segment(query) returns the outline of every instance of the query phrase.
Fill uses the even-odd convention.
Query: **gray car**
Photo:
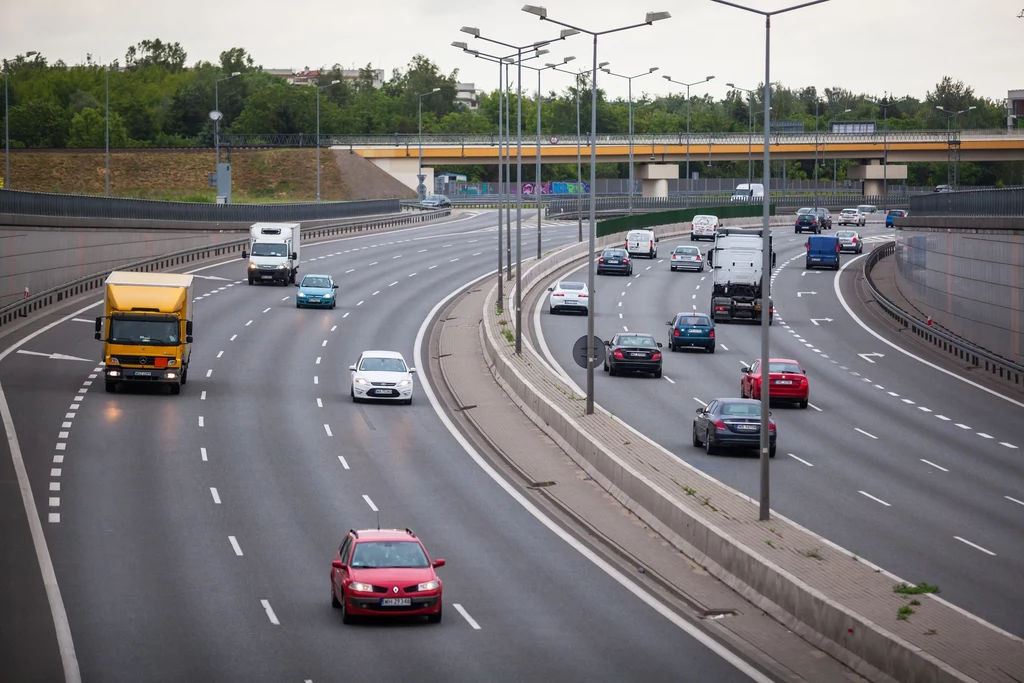
[[[836,236],[839,240],[841,252],[850,251],[859,254],[863,252],[863,241],[858,232],[850,230],[841,230],[836,233]]]
[[[695,246],[678,246],[672,251],[670,262],[670,271],[683,270],[690,270],[701,272],[704,270],[704,259],[699,248]]]

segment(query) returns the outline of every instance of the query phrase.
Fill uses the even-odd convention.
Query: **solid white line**
[[[361,495],[365,501],[371,509],[372,511],[377,512],[379,511],[369,496],[365,494]]]
[[[229,541],[234,551],[237,556],[243,556],[243,553],[237,540],[235,536],[229,536]]]
[[[963,377],[913,354],[887,339],[864,323],[852,310],[841,293],[840,279],[846,268],[864,256],[858,256],[845,262],[835,274],[833,282],[833,287],[840,303],[851,318],[866,331],[877,339],[907,356],[931,368],[963,382],[967,384],[1013,404],[1024,409],[1024,402],[1017,401],[1011,398]]]
[[[328,436],[333,436],[332,432],[329,425],[327,424],[323,424],[324,428]]]
[[[955,539],[960,541],[966,544],[991,556],[996,556],[996,553],[988,550],[959,536],[954,536]]]
[[[877,439],[879,438],[859,428],[855,428],[855,431],[857,431],[873,439]]]
[[[350,468],[344,456],[338,456],[340,462],[344,469],[349,470]]]
[[[1008,496],[1004,496],[1004,498],[1020,505],[1024,506],[1024,501],[1019,500],[1015,498]]]
[[[463,617],[474,630],[480,630],[481,628],[479,624],[471,617],[461,604],[453,603],[453,606]]]
[[[949,472],[949,470],[930,461],[925,459],[921,459],[921,463],[922,462],[930,466],[940,470],[944,472]]]
[[[874,496],[863,491],[857,491],[867,497],[887,507],[891,507],[890,504]]]
[[[806,465],[813,468],[813,464],[791,453],[787,453],[789,456]]]
[[[207,450],[205,447],[201,447],[200,450],[201,458],[203,462],[208,461],[208,455]]]
[[[204,425],[204,417],[202,416],[198,416],[198,425],[199,427],[203,427]]]
[[[809,402],[808,401],[808,406],[817,411],[822,412],[823,412],[822,409],[813,404]]]
[[[279,625],[279,622],[268,600],[263,599],[261,602],[270,621],[274,625]]]
[[[210,488],[211,494],[215,504],[221,504],[221,500],[218,492],[216,488],[212,487]]]
[[[316,399],[318,407],[322,408],[323,406],[323,404],[321,398],[317,397],[319,398]]]
[[[664,376],[664,379],[670,383],[675,384],[675,381],[670,378],[666,376]]]
[[[207,378],[211,377],[212,373],[212,369],[208,369],[206,375]]]

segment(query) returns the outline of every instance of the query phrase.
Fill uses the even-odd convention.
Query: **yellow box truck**
[[[114,392],[118,384],[136,383],[168,386],[171,394],[179,394],[181,387],[186,383],[193,335],[193,275],[181,274],[116,271],[110,274],[105,283],[105,314],[95,320],[95,339],[104,341],[105,387],[107,392]]]

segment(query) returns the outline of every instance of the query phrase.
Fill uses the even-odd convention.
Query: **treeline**
[[[498,91],[478,92],[479,109],[472,112],[456,101],[457,69],[446,75],[434,62],[419,54],[403,69],[395,69],[379,88],[368,64],[355,80],[344,78],[340,64],[320,71],[316,86],[291,86],[283,78],[266,73],[243,47],[223,51],[217,64],[201,61],[187,67],[187,53],[180,44],[148,39],[127,49],[124,62],[101,65],[88,56],[83,64],[49,63],[44,55],[20,56],[10,61],[10,137],[14,148],[101,148],[105,141],[105,104],[109,75],[110,145],[115,148],[212,146],[215,91],[222,114],[221,133],[315,133],[317,96],[320,92],[320,131],[325,134],[381,134],[417,132],[418,94],[440,89],[422,100],[424,133],[491,133],[498,128]],[[1003,103],[977,96],[965,83],[946,77],[923,99],[865,95],[838,88],[772,88],[773,121],[801,121],[806,131],[826,130],[832,121],[882,121],[878,102],[891,102],[886,122],[890,130],[946,129],[947,119],[937,106],[953,112],[975,108],[957,119],[955,126],[963,129],[998,128],[1006,124]],[[732,90],[720,101],[709,95],[693,95],[689,128],[694,132],[746,132],[752,105],[756,130],[760,130],[761,95],[756,92],[751,103],[743,92]],[[634,100],[634,130],[638,139],[649,133],[676,133],[686,130],[686,98],[679,94]],[[575,78],[547,71],[541,124],[545,134],[576,131]],[[1009,184],[1024,171],[1011,164],[960,164],[963,184]],[[598,89],[598,133],[628,132],[628,105],[623,99],[610,100]],[[945,164],[911,164],[909,185],[945,182]],[[704,164],[694,159],[693,168],[704,177],[746,175],[746,162]],[[536,94],[531,85],[523,102],[524,130],[535,130]],[[584,77],[580,94],[584,134],[590,126],[590,92]],[[786,174],[792,178],[813,177],[813,162],[789,163]],[[601,177],[625,177],[625,164],[601,164]],[[490,179],[494,169],[470,167],[457,169],[474,179]],[[574,177],[576,169],[545,166],[546,178]],[[833,164],[823,164],[818,177],[832,178]]]

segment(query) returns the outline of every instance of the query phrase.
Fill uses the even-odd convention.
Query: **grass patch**
[[[510,344],[515,344],[515,336],[510,330],[506,329],[502,329],[501,332],[502,334]]]
[[[765,544],[773,548],[775,548],[775,547],[771,539],[767,539],[766,541],[765,539]]]
[[[703,505],[708,507],[714,511],[716,512],[718,511],[716,507],[711,503],[711,498],[709,497],[704,497],[703,500]]]
[[[932,593],[936,594],[940,592],[939,587],[922,582],[917,585],[912,585],[902,582],[894,586],[894,592],[905,595],[911,595]]]
[[[906,605],[902,605],[897,611],[897,620],[906,620],[909,616],[916,612],[912,608]]]
[[[912,606],[920,606],[921,604],[919,600],[915,599],[912,599],[909,604]]]
[[[696,490],[690,487],[685,487],[684,490],[688,496],[693,496],[696,494]]]
[[[823,556],[819,552],[817,548],[807,551],[806,550],[805,555],[809,558],[816,559],[820,561],[824,561]]]

